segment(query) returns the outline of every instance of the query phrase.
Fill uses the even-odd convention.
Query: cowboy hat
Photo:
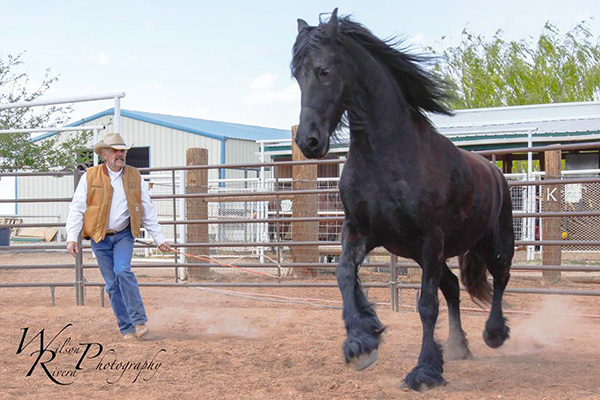
[[[129,150],[131,146],[126,146],[124,138],[118,133],[109,133],[104,136],[104,140],[99,142],[94,145],[94,152],[100,156],[103,149],[110,148],[117,150]]]

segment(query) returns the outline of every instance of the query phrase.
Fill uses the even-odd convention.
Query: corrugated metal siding
[[[18,178],[17,188],[18,194],[18,198],[65,198],[72,197],[74,190],[74,182],[73,177],[49,177],[24,177]],[[23,222],[57,222],[55,216],[59,216],[62,222],[66,221],[69,203],[63,202],[54,202],[50,203],[19,203],[18,208],[20,215],[39,215],[44,217],[36,218],[27,218]]]
[[[257,143],[252,141],[233,139],[228,139],[226,142],[226,153],[225,158],[226,164],[255,163],[259,163],[259,156],[256,154],[259,150]],[[225,175],[226,179],[244,178],[244,170],[239,170],[227,169]],[[248,177],[255,177],[256,173],[249,173]]]

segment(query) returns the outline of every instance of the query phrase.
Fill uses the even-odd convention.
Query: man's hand
[[[77,242],[71,241],[67,243],[67,250],[75,257],[78,252]]]
[[[172,249],[168,243],[166,241],[158,246],[158,249],[163,252],[170,252]]]

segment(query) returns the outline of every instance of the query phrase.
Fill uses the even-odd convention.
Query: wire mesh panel
[[[269,218],[291,218],[293,215],[293,199],[282,195],[282,198],[276,198],[269,202],[267,214]],[[269,241],[275,242],[286,241],[290,241],[293,239],[292,224],[289,222],[276,222],[268,224]],[[292,190],[292,178],[284,178],[282,179],[273,179],[269,181],[269,189],[275,191],[283,191],[281,192]]]
[[[590,211],[600,211],[600,184],[596,183],[574,183],[562,185],[561,194],[561,207],[563,211],[577,212]],[[562,218],[561,228],[566,241],[573,240],[600,240],[600,231],[597,226],[600,226],[600,217],[571,217],[567,218]],[[568,246],[563,246],[563,251],[573,252],[592,251],[596,251],[600,250],[600,246],[592,246],[570,245]],[[571,178],[583,177],[579,175],[572,175]],[[570,178],[566,176],[566,181]]]
[[[318,199],[318,212],[319,216],[334,216],[338,217],[344,215],[343,207],[339,192],[337,193],[327,193],[319,194]],[[320,221],[319,226],[319,241],[336,241],[340,240],[342,221]],[[318,181],[318,189],[337,189],[339,180],[338,178],[329,178]]]
[[[144,180],[147,182],[149,190],[150,196],[165,195],[184,193],[184,174],[182,170],[175,173],[175,180],[173,180],[173,174],[168,172],[153,172],[143,175]],[[174,219],[181,220],[185,219],[185,209],[183,200],[176,200],[175,205],[172,199],[166,199],[168,200],[152,201],[157,212],[159,221],[170,221]],[[177,240],[181,242],[182,238],[181,229],[176,228],[172,225],[163,225],[162,230],[164,237],[171,241]],[[177,230],[177,239],[175,234]]]
[[[235,197],[229,198],[223,197],[223,201],[210,201],[208,205],[208,220],[244,220],[261,218],[268,201],[236,201]],[[264,223],[249,223],[245,222],[233,223],[217,223],[209,225],[209,243],[227,242],[231,243],[260,242],[268,240],[262,232],[266,230]],[[221,193],[244,193],[253,194],[267,189],[256,177],[248,179],[226,179],[209,181],[208,193],[217,195]],[[232,252],[246,251],[255,252],[256,247],[241,247],[228,248]]]
[[[511,201],[512,201],[513,213],[526,212],[527,210],[527,186],[514,186],[510,187]],[[513,225],[515,236],[515,240],[522,240],[526,239],[525,218],[518,217],[513,219]],[[526,180],[526,174],[507,174],[506,177],[508,181],[522,181]]]

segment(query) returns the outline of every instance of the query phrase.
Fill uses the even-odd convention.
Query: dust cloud
[[[202,337],[208,338],[213,337],[236,337],[254,339],[260,337],[261,332],[252,319],[246,316],[230,311],[226,313],[222,313],[215,310],[196,310],[181,308],[169,308],[157,309],[149,315],[148,325],[151,333],[163,338],[169,337],[173,338],[177,338],[194,336],[199,339]]]
[[[579,311],[574,303],[568,297],[550,297],[532,308],[534,314],[528,315],[514,316],[510,317],[511,337],[498,351],[503,354],[520,354],[535,353],[549,347],[558,347],[566,340],[576,337],[582,326],[582,318],[577,315]]]

